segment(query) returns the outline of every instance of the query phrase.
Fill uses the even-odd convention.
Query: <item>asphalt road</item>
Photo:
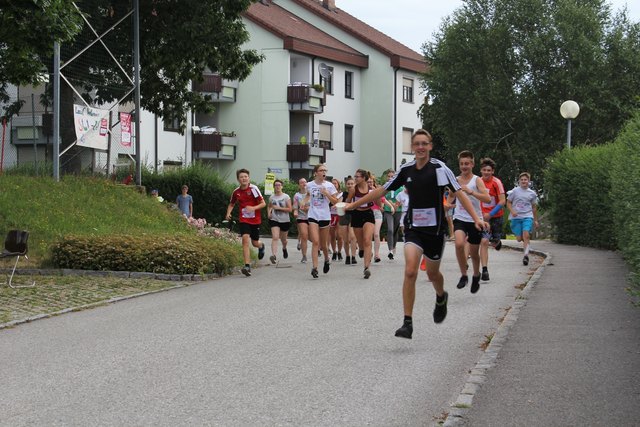
[[[238,275],[31,323],[0,331],[0,426],[110,425],[321,426],[410,426],[433,425],[457,398],[472,367],[482,355],[482,346],[519,293],[515,286],[527,282],[534,264],[524,268],[519,251],[491,251],[491,282],[483,282],[477,294],[455,288],[459,274],[452,245],[448,242],[442,268],[450,296],[448,317],[440,326],[432,322],[434,291],[422,272],[418,284],[413,341],[392,336],[402,321],[401,284],[404,264],[400,252],[395,261],[388,260],[386,246],[381,251],[383,262],[372,265],[372,278],[363,280],[361,259],[356,267],[334,262],[330,272],[312,280],[310,263],[300,264],[294,241],[289,244],[290,257],[277,266],[267,265],[270,251],[250,278]]]

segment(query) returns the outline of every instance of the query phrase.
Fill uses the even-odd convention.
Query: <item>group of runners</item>
[[[233,193],[225,215],[228,221],[236,203],[240,208],[240,230],[245,264],[240,271],[247,276],[251,275],[250,246],[257,248],[259,260],[265,256],[265,245],[259,240],[260,209],[267,207],[272,236],[270,262],[277,263],[278,241],[282,246],[282,257],[288,259],[287,236],[293,215],[298,227],[298,248],[302,254],[301,262],[307,263],[308,241],[311,242],[311,276],[318,279],[321,253],[323,257],[322,272],[329,273],[332,261],[342,260],[343,249],[346,264],[357,264],[356,251],[363,264],[363,277],[369,280],[371,262],[379,262],[380,231],[383,220],[387,223],[388,259],[394,259],[400,228],[403,234],[405,266],[403,285],[404,321],[394,335],[411,339],[413,330],[412,315],[415,298],[415,285],[421,261],[437,295],[432,317],[435,323],[441,323],[446,318],[448,297],[440,267],[447,234],[453,233],[458,263],[461,274],[457,287],[464,288],[468,283],[469,257],[472,264],[471,293],[479,292],[480,280],[488,280],[488,246],[500,249],[504,207],[509,208],[512,230],[525,247],[523,264],[528,265],[529,239],[537,220],[535,192],[528,188],[530,177],[527,172],[520,174],[518,186],[506,198],[502,183],[493,175],[496,166],[492,159],[481,159],[481,176],[473,175],[474,155],[466,150],[458,155],[460,173],[458,177],[441,161],[430,157],[433,146],[432,136],[420,128],[412,135],[411,144],[415,158],[401,166],[398,171],[387,171],[387,183],[378,186],[371,172],[361,169],[345,179],[345,191],[338,180],[326,181],[328,167],[322,163],[313,167],[313,180],[300,179],[298,192],[291,198],[283,191],[283,181],[275,180],[273,193],[267,204],[257,186],[250,183],[249,171],[241,169],[236,172],[239,186]],[[448,227],[447,211],[452,212],[453,231]],[[329,254],[329,246],[333,248],[332,259]]]

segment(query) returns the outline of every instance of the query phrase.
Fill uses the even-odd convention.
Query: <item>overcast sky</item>
[[[421,0],[397,0],[392,2],[387,0],[335,0],[337,6],[382,32],[413,49],[417,52],[421,53],[420,47],[424,42],[432,39],[433,32],[437,32],[444,17],[449,15],[464,2],[460,0],[441,0],[437,1]],[[615,12],[627,4],[630,18],[634,21],[640,21],[640,0],[607,0]]]

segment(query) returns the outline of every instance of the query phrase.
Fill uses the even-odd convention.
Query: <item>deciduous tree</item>
[[[427,91],[427,102],[422,111],[425,124],[444,144],[448,161],[453,161],[458,151],[470,149],[479,157],[490,156],[498,162],[498,175],[502,176],[508,186],[520,170],[529,170],[538,181],[547,156],[565,146],[566,124],[559,112],[560,103],[571,98],[581,106],[580,116],[573,123],[573,144],[599,144],[612,140],[623,124],[640,104],[640,24],[630,21],[624,9],[614,14],[603,0],[465,0],[464,5],[444,21],[432,42],[425,43],[423,49],[430,68],[423,81]]]

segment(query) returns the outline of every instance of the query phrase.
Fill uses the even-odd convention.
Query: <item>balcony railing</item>
[[[203,151],[208,152],[219,152],[222,148],[222,135],[214,133],[214,134],[197,134],[193,134],[192,144],[194,152],[199,152]]]
[[[238,82],[224,79],[220,76],[216,74],[203,74],[203,82],[194,82],[193,86],[193,90],[210,96],[211,100],[215,102],[235,102],[236,98],[236,90],[238,86]]]
[[[323,91],[319,91],[308,85],[303,84],[301,85],[289,85],[287,88],[287,101],[290,106],[290,111],[294,112],[313,113],[322,113],[324,105],[326,104],[326,95]]]
[[[219,93],[222,89],[222,78],[218,75],[203,75],[203,82],[194,82],[193,89],[198,92],[214,93]]]
[[[236,154],[236,148],[238,144],[238,138],[233,132],[230,136],[216,132],[217,133],[194,133],[192,140],[192,150],[194,153],[194,157],[200,159],[212,159],[235,160]]]
[[[287,145],[287,162],[300,163],[300,166],[310,168],[317,164],[324,162],[325,150],[319,147],[313,147],[308,144],[301,144],[297,142],[295,143],[291,143]]]

